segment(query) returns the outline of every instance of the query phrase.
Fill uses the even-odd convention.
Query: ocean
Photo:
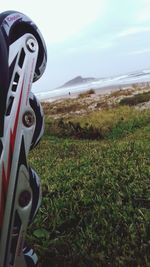
[[[144,70],[127,74],[111,77],[97,79],[91,82],[86,83],[77,85],[75,86],[65,87],[54,89],[48,91],[44,91],[38,92],[34,88],[33,92],[39,99],[40,100],[52,100],[67,96],[73,94],[84,92],[90,89],[95,89],[93,90],[100,89],[105,89],[105,91],[111,86],[116,86],[116,87],[130,84],[150,82],[150,69],[145,69],[147,70]]]

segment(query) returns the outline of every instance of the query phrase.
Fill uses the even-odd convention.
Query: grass
[[[55,125],[55,131],[52,131],[53,126],[56,122],[49,118],[47,109],[45,134],[39,145],[30,154],[30,165],[35,169],[42,179],[43,198],[41,207],[33,223],[30,227],[28,234],[28,242],[33,244],[39,255],[41,263],[43,267],[94,267],[117,266],[121,267],[128,266],[150,266],[150,181],[150,110],[140,111],[130,107],[123,106],[112,109],[89,113],[83,116],[75,116],[69,118],[70,122],[74,125],[78,124],[79,128],[86,130],[90,126],[101,131],[102,135],[100,140],[90,140],[90,138],[85,139],[85,136],[76,136],[72,134],[69,128],[60,134],[61,128]],[[69,123],[68,119],[60,119],[65,126]]]
[[[46,133],[56,136],[63,137],[70,137],[78,139],[97,139],[116,138],[116,135],[121,137],[125,135],[129,132],[133,131],[138,128],[147,125],[150,120],[150,110],[145,110],[141,111],[125,106],[117,107],[112,109],[90,112],[84,115],[76,116],[72,116],[68,118],[60,118],[56,120],[50,119],[52,120],[46,120]]]
[[[141,103],[150,101],[150,92],[145,92],[143,93],[137,94],[131,97],[123,98],[120,102],[121,105],[125,105],[134,106]]]

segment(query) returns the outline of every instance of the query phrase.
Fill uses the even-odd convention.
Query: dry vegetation
[[[89,97],[93,94],[95,94],[95,93],[94,89],[91,89],[83,93],[80,93],[78,97],[81,98]]]
[[[130,101],[131,98],[134,99],[135,95],[139,95],[136,104],[137,105],[143,102],[146,103],[149,101],[150,87],[148,83],[144,84],[134,84],[125,88],[122,88],[114,90],[108,94],[101,94],[96,92],[95,90],[91,89],[86,92],[80,94],[75,98],[70,98],[59,100],[57,100],[53,102],[43,102],[42,104],[44,109],[44,113],[54,119],[63,118],[68,118],[74,115],[82,115],[87,114],[90,112],[117,107],[120,102],[123,104],[123,99],[127,99],[126,102]]]

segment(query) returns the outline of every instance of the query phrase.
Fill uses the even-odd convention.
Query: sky
[[[150,69],[150,0],[85,0],[29,0],[24,1],[16,0],[8,0],[2,2],[0,6],[1,12],[9,10],[19,11],[30,17],[39,28],[46,42],[48,57],[47,68],[41,79],[34,84],[37,91],[42,91],[52,90],[60,86],[69,80],[77,76],[101,78],[130,72],[145,69]]]

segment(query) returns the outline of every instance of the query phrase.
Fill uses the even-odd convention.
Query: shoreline
[[[131,84],[127,83],[127,84],[120,85],[120,84],[105,86],[98,88],[90,88],[94,90],[94,94],[91,95],[92,98],[101,97],[101,96],[103,97],[112,94],[112,93],[120,91],[120,90],[123,91],[129,90],[132,91],[134,87],[133,84]],[[73,92],[71,93],[68,89],[68,93],[61,95],[50,97],[49,97],[45,99],[40,100],[40,101],[45,103],[46,102],[48,103],[57,102],[69,99],[74,99],[78,98],[80,94],[88,92],[91,89],[87,88],[86,90],[82,90],[77,92]],[[140,87],[140,91],[143,91],[147,83],[142,82],[140,83],[136,83],[136,85]]]

